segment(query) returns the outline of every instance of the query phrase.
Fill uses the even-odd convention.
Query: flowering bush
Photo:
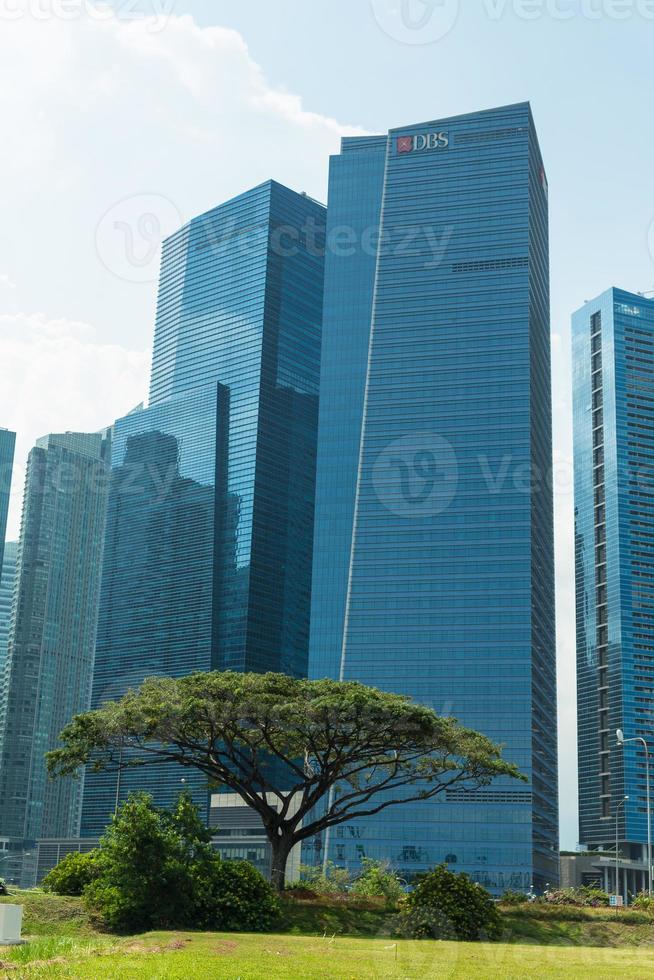
[[[582,907],[597,907],[608,906],[610,902],[609,895],[602,890],[585,886],[574,888],[549,890],[541,900],[550,905],[556,905]]]

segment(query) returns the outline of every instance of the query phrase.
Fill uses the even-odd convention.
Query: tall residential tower
[[[93,696],[96,707],[152,675],[178,676],[207,670],[279,671],[306,677],[308,662],[310,596],[323,283],[325,208],[311,199],[270,180],[192,221],[164,242],[149,407],[116,422]],[[91,838],[102,832],[117,801],[134,788],[147,788],[161,805],[172,805],[184,779],[208,820],[207,778],[192,770],[154,765],[143,769],[87,775],[82,833]]]
[[[16,542],[5,542],[4,555],[0,572],[0,703],[2,699],[2,681],[7,653],[11,621],[17,562],[17,552],[18,546]]]
[[[519,105],[402,127],[383,136],[345,139],[330,174],[311,647],[311,675],[354,679],[413,697],[504,744],[506,755],[529,777],[529,786],[503,779],[486,788],[451,790],[444,799],[389,810],[338,829],[313,845],[318,855],[355,867],[363,857],[390,859],[406,879],[445,860],[496,892],[554,884],[558,877],[556,725],[547,183],[529,105]],[[342,228],[348,228],[348,250],[342,248]]]
[[[98,605],[102,547],[106,505],[108,439],[102,434],[65,433],[39,438],[28,459],[11,628],[9,636],[0,710],[0,842],[8,853],[3,874],[28,886],[34,883],[35,844],[39,838],[73,838],[79,833],[82,781],[70,778],[48,780],[43,755],[58,745],[58,734],[75,714],[89,709]]]
[[[16,436],[14,432],[0,428],[0,568],[2,568],[3,551],[6,533],[10,495]]]
[[[590,849],[615,849],[616,819],[622,860],[619,890],[636,892],[645,886],[647,827],[646,758],[642,743],[617,744],[616,731],[622,728],[627,739],[644,738],[654,753],[654,301],[617,289],[610,289],[578,311],[573,318],[573,364],[579,789],[580,838]],[[612,861],[605,862],[605,886],[615,890]]]

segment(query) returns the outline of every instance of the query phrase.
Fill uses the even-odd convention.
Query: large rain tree
[[[62,747],[48,754],[48,768],[52,776],[72,775],[88,763],[95,771],[176,762],[206,774],[209,786],[228,788],[259,814],[271,845],[273,885],[280,891],[284,886],[287,859],[294,846],[330,828],[407,802],[432,799],[456,784],[471,789],[488,784],[497,777],[523,778],[515,766],[501,758],[501,749],[484,736],[405,698],[351,682],[299,680],[280,674],[197,673],[180,679],[152,678],[120,700],[74,718],[61,734]]]

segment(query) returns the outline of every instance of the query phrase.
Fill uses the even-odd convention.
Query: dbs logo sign
[[[434,133],[404,136],[398,137],[396,145],[398,154],[402,154],[419,151],[443,149],[449,146],[449,137],[447,133],[442,132]]]

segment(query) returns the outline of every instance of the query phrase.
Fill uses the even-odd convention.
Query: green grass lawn
[[[633,913],[614,914],[608,911],[527,907],[505,910],[506,942],[498,944],[394,941],[391,937],[391,915],[378,907],[358,907],[337,902],[290,902],[285,904],[285,934],[269,935],[167,932],[126,938],[107,935],[94,929],[79,900],[56,897],[36,891],[19,893],[6,900],[24,904],[24,934],[31,939],[27,946],[0,951],[0,977],[15,980],[35,978],[107,978],[111,980],[223,978],[229,980],[310,980],[317,977],[344,980],[435,978],[497,978],[503,980],[542,978],[623,978],[631,980],[654,978],[654,925],[646,915]]]
[[[481,944],[418,942],[391,942],[384,940],[277,935],[191,934],[181,933],[151,933],[134,939],[114,941],[85,949],[62,948],[59,953],[51,946],[46,957],[28,963],[15,961],[5,976],[18,979],[31,977],[136,980],[223,978],[227,980],[309,980],[313,978],[342,978],[346,980],[384,980],[417,978],[497,978],[503,980],[531,978],[623,978],[649,980],[654,974],[654,949],[630,947],[626,949],[505,944]]]

